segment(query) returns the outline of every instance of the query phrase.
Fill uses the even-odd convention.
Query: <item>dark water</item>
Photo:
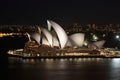
[[[8,71],[8,80],[120,80],[120,58],[107,59],[105,58],[81,58],[71,59],[73,58],[67,59],[35,59],[37,60],[31,59],[19,59],[11,58],[10,60],[9,58]]]

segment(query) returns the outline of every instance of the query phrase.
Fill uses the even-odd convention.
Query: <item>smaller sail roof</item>
[[[83,33],[76,33],[74,34],[73,34],[69,36],[69,40],[70,40],[72,45],[75,46],[82,47],[83,46],[85,34]]]
[[[99,48],[102,48],[104,46],[105,40],[103,40],[94,42],[92,43]]]
[[[41,30],[47,39],[49,43],[49,44],[52,48],[52,36],[50,32],[46,29],[45,28],[41,28]]]

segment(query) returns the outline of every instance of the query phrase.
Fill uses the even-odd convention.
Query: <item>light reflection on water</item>
[[[12,58],[14,57],[10,58],[9,57],[10,61],[8,62],[12,63],[15,62],[19,61],[17,62],[27,63],[31,63],[44,62],[49,62],[60,61],[61,62],[70,61],[74,62],[72,61],[76,62],[80,62],[83,61],[81,62],[86,61],[100,61],[104,59],[100,58],[63,58],[57,59],[49,58],[43,59],[45,58],[39,59],[28,59],[16,58]],[[106,60],[110,60],[112,59],[108,59]],[[114,60],[114,59],[113,58],[113,60]]]
[[[111,80],[113,79],[118,80],[120,80],[120,59],[118,58],[114,58],[116,59],[112,59],[111,62],[111,70],[110,74]]]
[[[7,73],[11,76],[9,78],[13,80],[31,80],[35,79],[33,80],[120,80],[120,58],[87,58],[70,58],[52,59],[23,59],[13,58],[9,60],[9,64],[8,68],[9,72]],[[12,77],[14,76],[10,75],[15,73],[18,73],[14,75],[17,77]]]
[[[114,68],[119,68],[120,66],[120,59],[118,58],[114,58],[116,59],[112,59],[111,63],[111,67]]]

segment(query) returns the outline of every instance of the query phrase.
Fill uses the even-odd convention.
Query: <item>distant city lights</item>
[[[98,37],[95,35],[93,35],[93,40],[96,41],[98,40]]]

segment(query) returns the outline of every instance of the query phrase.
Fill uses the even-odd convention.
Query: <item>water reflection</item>
[[[111,63],[111,67],[114,68],[119,68],[120,66],[120,59],[118,58],[114,58],[116,59],[112,59]]]
[[[110,72],[110,76],[111,80],[120,80],[119,76],[120,78],[120,58],[114,58],[116,59],[112,59],[110,65],[111,65],[110,68],[111,66]]]
[[[14,80],[47,80],[120,80],[120,58],[112,58],[114,59],[108,58],[70,58],[52,59],[48,59],[50,58],[44,59],[45,58],[39,59],[22,59],[10,58],[9,63],[8,69],[9,79]],[[13,73],[14,75],[14,76],[12,75]]]

